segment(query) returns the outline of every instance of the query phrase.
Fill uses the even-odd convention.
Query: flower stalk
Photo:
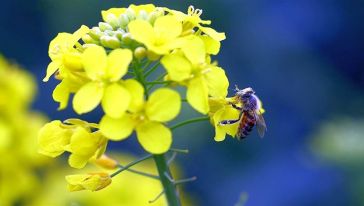
[[[154,160],[156,164],[157,168],[160,178],[162,184],[164,188],[164,190],[167,200],[169,206],[179,206],[181,205],[178,192],[176,189],[176,186],[173,181],[170,180],[167,175],[169,175],[169,177],[172,177],[171,173],[164,155],[162,154],[160,155],[153,155]]]

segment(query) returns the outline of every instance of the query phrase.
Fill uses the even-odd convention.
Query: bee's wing
[[[256,112],[255,114],[256,122],[258,133],[260,137],[264,137],[265,132],[267,129],[264,118],[263,117],[261,113],[260,112]]]

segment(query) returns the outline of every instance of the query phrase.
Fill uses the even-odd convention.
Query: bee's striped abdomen
[[[237,136],[239,140],[242,139],[246,138],[252,130],[256,123],[256,120],[253,112],[249,111],[243,111],[243,115],[239,125],[238,131],[236,136]]]

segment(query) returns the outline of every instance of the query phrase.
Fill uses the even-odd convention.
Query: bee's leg
[[[231,102],[228,103],[231,105],[232,105],[232,107],[240,111],[244,108],[242,108],[240,107]]]
[[[240,117],[239,119],[231,120],[224,120],[219,122],[218,124],[220,125],[224,125],[233,124],[239,121],[240,121]]]

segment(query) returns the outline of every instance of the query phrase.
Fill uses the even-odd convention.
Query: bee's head
[[[255,94],[255,91],[250,87],[243,89],[242,90],[238,89],[237,85],[235,89],[236,91],[236,96],[239,96],[243,98],[249,97],[254,94]]]

